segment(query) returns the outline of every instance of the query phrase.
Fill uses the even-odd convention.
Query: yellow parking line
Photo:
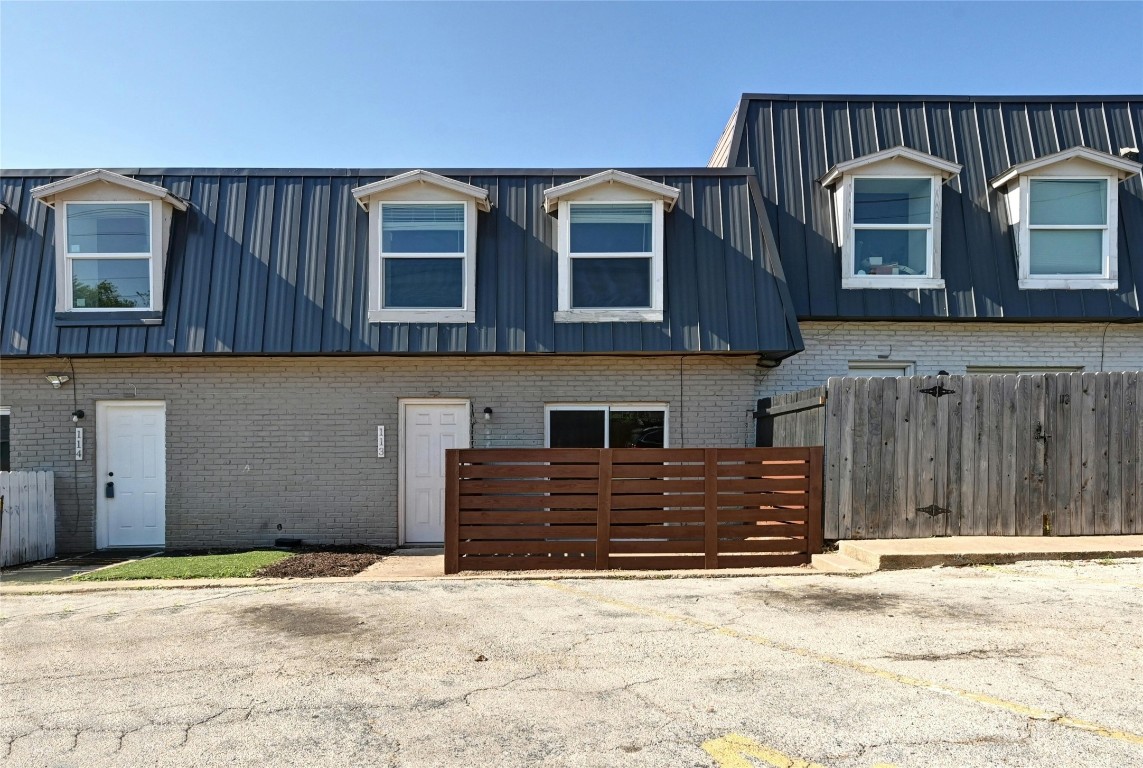
[[[722,737],[704,742],[701,746],[716,762],[720,768],[754,768],[748,757],[763,760],[774,768],[826,768],[822,765],[791,757],[775,749],[761,745],[739,734],[732,733]]]
[[[740,631],[726,626],[683,615],[646,607],[603,596],[557,582],[549,582],[545,585],[553,589],[639,614],[715,632],[727,636],[798,655],[815,661],[847,669],[912,687],[931,690],[1011,712],[1035,720],[1051,722],[1124,742],[1143,745],[1143,734],[1121,730],[978,692],[961,689],[942,683],[900,674],[865,663],[832,656],[765,637]]]

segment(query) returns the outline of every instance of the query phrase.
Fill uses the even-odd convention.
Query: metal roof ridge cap
[[[1143,100],[1143,94],[1098,94],[1078,95],[1056,94],[1028,94],[1024,95],[1002,94],[990,95],[900,94],[786,94],[743,92],[742,100],[794,101],[846,101],[943,102],[947,101],[1040,103],[1047,102],[1099,102],[1136,101]]]
[[[742,176],[752,174],[754,169],[744,166],[713,167],[697,165],[687,166],[588,168],[473,168],[421,169],[444,176],[544,176],[589,175],[608,170],[618,170],[635,175],[652,176]],[[314,167],[283,168],[185,167],[165,168],[114,168],[104,169],[126,176],[326,176],[334,177],[391,176],[413,170],[408,168],[368,168],[334,169]],[[91,170],[90,168],[16,168],[12,169],[0,169],[0,178],[60,176],[72,176]]]

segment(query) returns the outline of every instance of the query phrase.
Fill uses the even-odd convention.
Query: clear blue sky
[[[415,3],[52,3],[0,2],[0,165],[6,168],[232,166],[293,167],[560,167],[703,165],[741,92],[807,93],[1054,94],[1143,92],[1143,2],[1117,3]]]

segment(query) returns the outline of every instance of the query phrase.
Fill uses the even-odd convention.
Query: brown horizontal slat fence
[[[476,570],[563,569],[657,569],[724,568],[805,564],[821,549],[822,451],[816,447],[784,449],[469,449],[446,451],[446,573]]]
[[[761,401],[758,444],[790,446],[825,443],[825,538],[899,538],[962,535],[1087,535],[1143,533],[1143,376],[1139,372],[1047,373],[1048,374],[830,378],[827,386]]]

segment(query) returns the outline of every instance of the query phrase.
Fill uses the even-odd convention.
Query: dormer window
[[[623,172],[612,170],[552,188],[545,192],[545,209],[558,214],[558,309],[554,318],[560,322],[662,321],[663,313],[663,215],[671,209],[678,195],[677,189]]]
[[[940,271],[940,242],[941,184],[960,171],[960,165],[901,146],[835,165],[821,181],[824,186],[834,186],[838,238],[842,256],[842,287],[847,288],[940,288],[944,285]]]
[[[1118,205],[1118,183],[1136,174],[1143,168],[1138,162],[1084,147],[1073,148],[1015,165],[992,181],[992,187],[1003,191],[1016,246],[1019,286],[1023,289],[1086,289],[1113,290],[1118,287],[1117,221]]]
[[[487,190],[427,171],[415,170],[352,190],[354,197],[370,215],[369,302],[368,318],[370,322],[432,322],[469,323],[475,321],[476,239],[477,211],[490,211]]]
[[[94,170],[33,189],[33,197],[55,209],[56,265],[56,320],[58,324],[125,325],[161,322],[166,250],[169,243],[173,211],[187,211],[187,204],[162,187],[103,170]]]

